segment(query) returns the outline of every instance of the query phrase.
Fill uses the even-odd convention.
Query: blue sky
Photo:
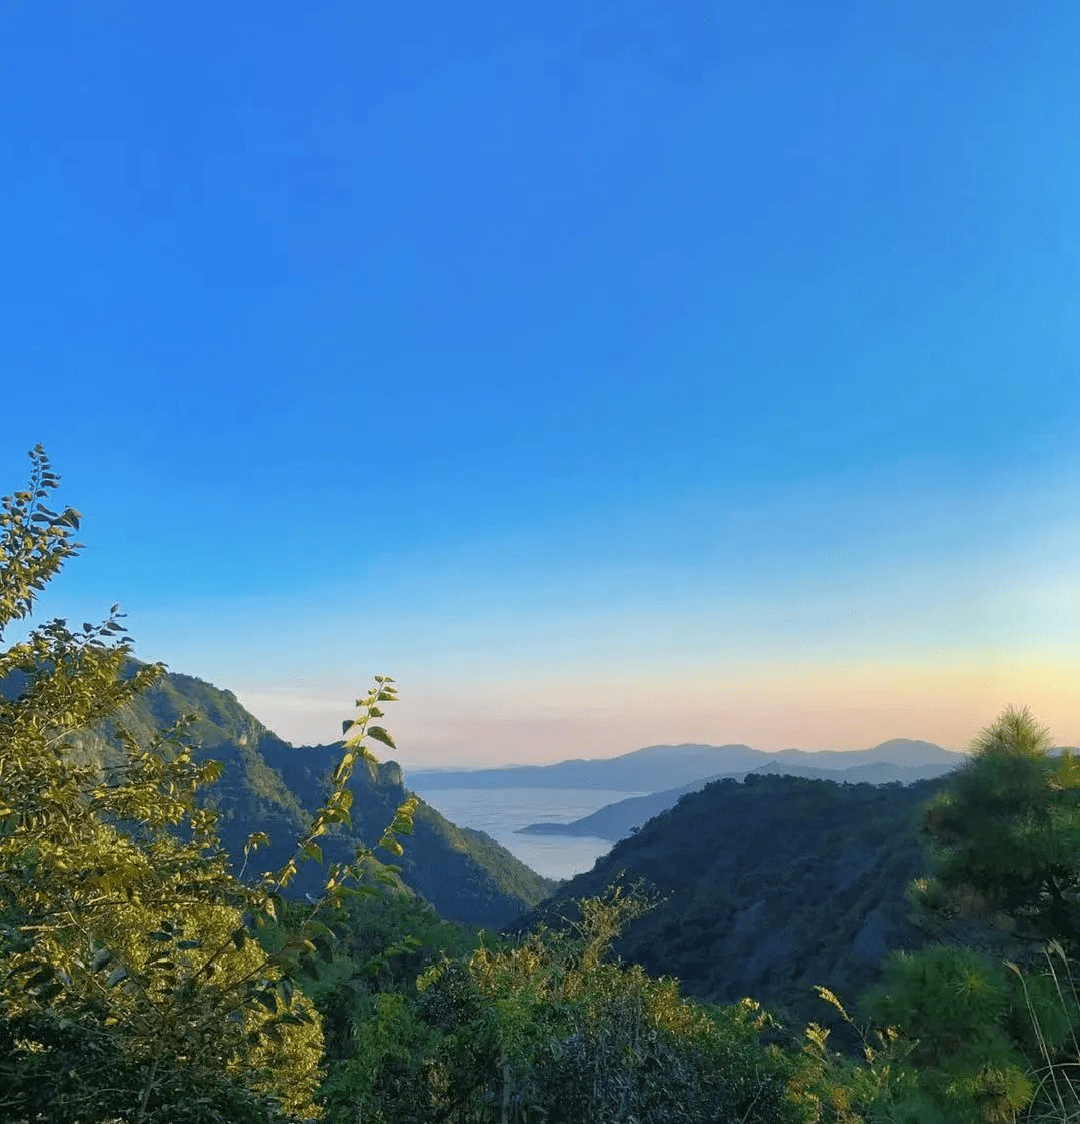
[[[1007,704],[1029,705],[1061,741],[1077,742],[1080,279],[1079,7],[1070,2],[705,5],[678,2],[414,3],[59,4],[41,0],[0,13],[0,198],[7,216],[0,313],[8,385],[0,451],[0,489],[20,487],[39,440],[63,478],[62,499],[83,511],[85,551],[43,599],[41,614],[96,619],[120,600],[141,655],[230,688],[264,721],[295,742],[331,741],[373,673],[394,675],[403,698],[389,718],[406,763],[510,762],[607,755],[662,741],[746,742],[766,749],[856,747],[903,735],[960,747]]]

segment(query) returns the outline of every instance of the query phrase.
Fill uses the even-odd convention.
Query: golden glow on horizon
[[[1028,706],[1059,744],[1080,744],[1078,668],[1065,665],[1017,660],[931,666],[855,664],[850,666],[759,665],[689,679],[624,678],[621,682],[551,681],[528,685],[462,684],[430,691],[418,684],[402,685],[402,700],[386,717],[399,747],[398,758],[413,765],[477,765],[555,761],[573,757],[607,757],[657,743],[744,743],[767,751],[793,747],[809,750],[865,748],[894,737],[917,738],[961,750],[1008,705]],[[334,690],[324,683],[319,690],[265,684],[237,690],[238,698],[264,723],[295,744],[335,741],[357,691],[346,686],[337,703]]]

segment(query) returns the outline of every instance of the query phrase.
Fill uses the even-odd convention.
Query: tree
[[[1028,710],[1008,709],[973,741],[971,758],[957,771],[948,790],[928,807],[926,827],[942,846],[935,879],[917,885],[916,898],[933,914],[942,912],[987,922],[1016,940],[1039,941],[1055,937],[1070,951],[1076,951],[1080,932],[1080,762],[1068,749],[1054,757],[1048,730],[1040,726]]]
[[[1072,1060],[1080,1014],[1073,989],[1062,986],[1047,948],[1068,967],[1067,949],[1075,953],[1080,932],[1077,909],[1080,890],[1080,765],[1068,750],[1056,755],[1048,730],[1039,725],[1028,709],[1009,708],[971,742],[971,757],[952,775],[949,787],[926,807],[925,827],[938,845],[934,877],[915,882],[911,893],[925,927],[937,940],[916,951],[890,953],[879,983],[862,1000],[870,1016],[889,1025],[910,1047],[911,1074],[895,1090],[892,1120],[995,1123],[1014,1120],[1023,1108],[1037,1114],[1046,1107],[1048,1082],[1035,1079]]]
[[[328,905],[338,905],[359,868],[377,865],[369,848],[357,855],[357,866],[332,866],[323,899],[313,904],[298,934],[279,952],[269,955],[254,938],[258,927],[282,909],[281,893],[305,858],[321,858],[316,840],[331,824],[349,820],[348,780],[369,736],[393,746],[391,736],[370,721],[383,715],[378,704],[396,698],[392,680],[380,675],[351,722],[329,799],[283,869],[253,885],[234,877],[216,832],[217,816],[195,798],[221,771],[217,762],[194,763],[183,721],[143,747],[121,729],[127,760],[113,770],[77,763],[66,750],[72,736],[108,717],[162,673],[163,665],[136,667],[117,605],[104,623],[72,631],[64,620],[52,620],[0,654],[0,1118],[11,1121],[116,1121],[125,1124],[197,1124],[316,1117],[323,1040],[319,1017],[293,981],[295,957],[328,932],[317,916]],[[81,517],[73,508],[57,513],[43,503],[59,482],[40,446],[35,448],[30,488],[0,500],[0,632],[31,613],[35,597],[81,546],[71,540]],[[401,853],[395,833],[409,831],[414,800],[401,807],[379,844]],[[249,852],[266,839],[257,832],[248,841]]]

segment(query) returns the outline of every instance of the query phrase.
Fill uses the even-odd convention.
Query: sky
[[[296,745],[333,742],[375,673],[394,676],[402,696],[386,716],[406,766],[506,764],[607,756],[662,742],[744,743],[763,749],[859,748],[906,736],[960,749],[1008,705],[1028,705],[1061,744],[1080,743],[1080,460],[1076,438],[1080,409],[1080,8],[1073,0],[697,3],[657,0],[377,4],[359,0],[85,4],[35,0],[0,8],[0,203],[5,215],[0,301],[4,412],[0,418],[0,492],[23,486],[38,441],[63,479],[57,498],[83,512],[82,552],[42,596],[35,619],[99,620],[119,601],[139,655],[229,689],[261,720]]]

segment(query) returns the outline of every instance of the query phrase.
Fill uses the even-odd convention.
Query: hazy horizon
[[[1080,168],[1073,117],[1080,100],[1080,5],[764,3],[714,13],[692,3],[360,6],[351,3],[117,4],[78,9],[44,0],[0,15],[8,269],[0,280],[9,402],[0,449],[0,493],[22,488],[38,441],[64,481],[56,499],[82,511],[85,549],[50,586],[38,616],[97,621],[119,601],[141,656],[230,689],[264,723],[295,744],[333,742],[375,673],[394,676],[402,695],[385,719],[410,765],[548,762],[682,742],[844,750],[906,736],[961,750],[1008,705],[1028,706],[1060,744],[1080,743],[1080,446]]]

